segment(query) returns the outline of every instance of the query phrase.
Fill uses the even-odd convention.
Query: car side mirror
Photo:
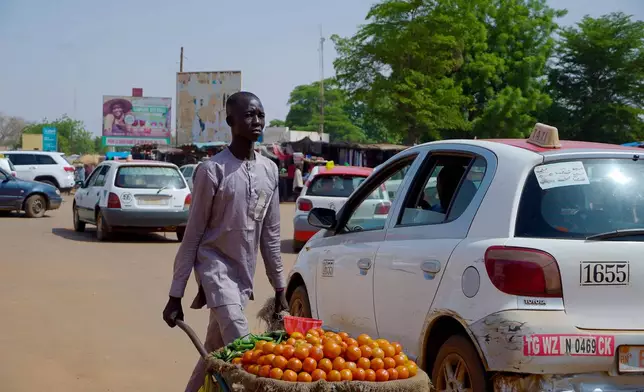
[[[307,219],[309,224],[315,227],[325,229],[334,229],[337,224],[337,219],[335,210],[326,208],[313,208],[310,212]]]

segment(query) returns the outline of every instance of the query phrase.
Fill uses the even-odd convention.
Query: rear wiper
[[[168,186],[164,186],[160,188],[157,192],[157,194],[158,194],[164,190],[168,188]]]
[[[620,238],[627,237],[631,236],[644,235],[644,229],[624,229],[620,230],[617,230],[596,234],[586,237],[586,240],[603,240],[615,238]]]

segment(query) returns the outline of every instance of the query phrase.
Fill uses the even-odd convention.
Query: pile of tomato
[[[293,332],[286,341],[281,343],[258,341],[253,349],[246,351],[243,356],[232,359],[232,363],[242,366],[246,371],[260,377],[293,382],[312,382],[324,379],[329,382],[352,381],[356,380],[361,381],[382,382],[410,378],[418,373],[418,366],[405,355],[400,344],[382,339],[373,339],[364,333],[355,339],[343,332],[337,333],[325,331],[321,329],[311,329],[305,334]]]

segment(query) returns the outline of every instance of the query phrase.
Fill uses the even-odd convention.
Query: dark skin
[[[261,135],[265,126],[265,114],[263,106],[260,100],[256,98],[243,96],[228,112],[226,120],[231,129],[232,137],[232,141],[228,148],[233,155],[238,159],[243,161],[250,160],[255,160],[255,154],[254,147],[255,143]],[[184,315],[181,302],[181,298],[170,296],[167,304],[163,312],[163,320],[171,327],[176,327],[176,320],[184,320]],[[287,302],[284,288],[277,288],[275,291],[275,318],[282,310],[288,310],[288,302]]]

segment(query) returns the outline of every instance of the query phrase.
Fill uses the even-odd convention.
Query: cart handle
[[[193,329],[187,324],[182,320],[176,319],[175,321],[176,325],[186,333],[201,356],[205,359],[207,358],[209,354],[205,347]]]

